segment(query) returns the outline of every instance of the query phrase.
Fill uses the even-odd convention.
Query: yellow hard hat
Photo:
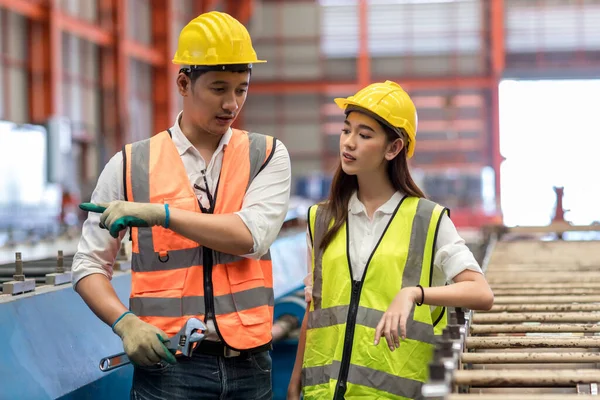
[[[179,37],[177,49],[172,62],[179,65],[200,66],[220,66],[240,64],[246,64],[265,63],[265,60],[259,60],[253,47],[250,35],[244,25],[228,14],[222,12],[212,11],[200,15],[188,23],[182,30]]]
[[[407,153],[407,158],[413,157],[416,142],[416,138],[418,119],[416,108],[410,97],[399,84],[389,80],[382,83],[374,83],[360,90],[354,95],[347,98],[335,98],[334,101],[342,110],[346,110],[348,106],[360,107],[376,115],[386,124],[396,131],[404,130],[408,136]]]

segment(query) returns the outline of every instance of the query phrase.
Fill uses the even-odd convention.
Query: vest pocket
[[[141,273],[137,273],[132,281],[131,294],[134,296],[149,296],[161,298],[175,298],[180,297],[183,289],[188,269],[182,268],[180,269],[168,270],[155,272]]]
[[[243,310],[237,309],[237,303],[236,308],[238,311],[238,315],[243,326],[251,326],[263,324],[270,322],[272,318],[272,316],[267,306],[256,307],[250,310],[245,309]]]
[[[264,275],[261,267],[259,263],[252,260],[243,259],[238,262],[225,264],[227,271],[228,279],[233,291],[236,285],[242,288],[247,285],[250,288],[256,286],[258,282],[252,282],[260,280],[263,285],[264,283]]]
[[[265,287],[265,281],[263,273],[259,263],[252,260],[244,260],[233,264],[226,264],[229,284],[231,289],[231,296],[234,308],[240,319],[242,325],[247,326],[262,324],[269,322],[272,317],[269,305],[272,300],[273,290]]]

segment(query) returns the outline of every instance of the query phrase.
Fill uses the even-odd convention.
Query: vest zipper
[[[202,257],[203,270],[204,292],[205,314],[204,321],[206,324],[209,319],[213,320],[214,325],[217,335],[222,342],[227,345],[219,330],[215,314],[212,275],[212,270],[214,261],[213,258],[213,250],[202,245],[203,259]],[[201,204],[199,200],[198,203],[203,213],[212,214],[213,212],[212,205],[210,210],[205,209]]]
[[[221,340],[223,340],[216,326],[216,321],[214,307],[214,303],[212,279],[213,255],[212,250],[202,245],[202,260],[203,270],[204,292],[205,314],[204,322],[206,323],[209,319],[213,320],[217,334]],[[212,210],[204,208],[198,199],[198,204],[203,213],[212,213]],[[194,186],[198,188],[197,185]]]
[[[214,301],[212,283],[212,269],[213,263],[212,254],[212,250],[211,250],[203,246],[203,264],[204,286],[205,315],[205,323],[209,319],[215,320],[214,315],[215,314],[214,307]],[[215,323],[216,328],[216,320]]]
[[[215,313],[212,277],[213,259],[213,250],[203,246],[203,266],[204,288],[205,316],[204,321],[206,324],[209,319],[212,319],[218,337],[224,345],[233,349],[233,348],[227,344],[219,330]]]
[[[360,296],[369,266],[373,257],[388,229],[395,217],[406,196],[404,196],[396,207],[381,236],[372,251],[367,261],[360,281],[354,280],[350,258],[350,252],[349,248],[350,240],[350,232],[349,221],[346,221],[346,253],[350,277],[352,281],[352,290],[348,313],[346,330],[344,340],[344,345],[339,375],[333,398],[335,400],[344,400],[345,393],[347,388],[347,382],[355,330],[356,321],[360,300]]]
[[[345,334],[343,352],[336,390],[334,395],[334,399],[343,399],[346,389],[351,354],[358,308],[363,281],[357,281],[353,280],[352,286],[352,290]]]

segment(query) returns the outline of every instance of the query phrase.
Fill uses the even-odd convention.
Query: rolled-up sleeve
[[[99,273],[105,275],[108,279],[112,279],[113,267],[114,262],[120,248],[120,244],[127,231],[122,229],[118,238],[113,238],[107,230],[99,227],[100,218],[101,214],[90,212],[82,227],[82,234],[78,244],[77,251],[73,258],[72,269],[73,279],[72,283],[74,290],[81,279],[89,275]],[[91,196],[91,203],[105,203],[117,200],[123,200],[122,156],[119,151],[109,161],[99,176],[97,184]]]
[[[282,141],[277,141],[273,156],[266,166],[255,178],[250,185],[244,197],[242,208],[237,214],[245,224],[252,235],[254,245],[251,253],[243,256],[248,258],[259,259],[265,254],[276,238],[285,219],[289,205],[291,178],[291,165],[288,151]]]
[[[437,236],[436,251],[434,259],[434,266],[444,274],[447,282],[451,282],[455,276],[466,270],[470,270],[482,273],[481,269],[473,254],[457,231],[456,227],[448,216],[444,214],[441,221]]]

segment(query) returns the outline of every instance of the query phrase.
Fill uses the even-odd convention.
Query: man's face
[[[183,73],[178,76],[178,83],[179,91],[184,97],[184,113],[188,113],[197,128],[201,129],[212,135],[221,135],[225,134],[241,110],[245,102],[250,78],[250,72],[232,72],[213,71],[202,74],[192,85],[189,79]],[[183,83],[187,80],[187,84]]]

